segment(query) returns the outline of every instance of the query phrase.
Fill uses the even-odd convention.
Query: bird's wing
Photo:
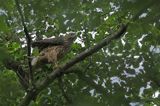
[[[45,39],[33,42],[32,45],[32,47],[37,47],[41,45],[52,45],[50,46],[59,45],[63,45],[63,38],[61,37],[55,37],[57,38]]]

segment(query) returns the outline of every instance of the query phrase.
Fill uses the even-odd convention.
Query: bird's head
[[[76,39],[76,33],[74,32],[69,32],[69,34],[68,32],[64,38],[65,41],[72,42]]]

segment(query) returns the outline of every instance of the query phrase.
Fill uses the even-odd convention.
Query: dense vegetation
[[[16,106],[19,104],[22,106],[29,104],[32,106],[109,106],[151,106],[160,104],[160,22],[160,4],[158,0],[78,0],[4,0],[0,0],[0,106]],[[38,50],[31,48],[31,42],[36,40],[59,35],[71,31],[76,33],[77,38],[73,45],[71,50],[59,63],[59,68],[54,72],[62,71],[61,75],[55,74],[50,65],[43,65],[40,72],[33,68],[34,73],[33,76],[36,89],[31,84],[25,85],[23,81],[19,75],[29,76],[30,67],[29,62],[31,59],[27,57],[38,56]],[[76,58],[81,52],[91,50],[87,48],[94,48],[96,53],[88,55],[84,57],[81,56],[79,60],[70,66],[63,67],[68,63]],[[99,45],[102,41],[115,35],[117,32],[119,37],[110,39],[109,43],[102,46],[96,50],[95,45]],[[126,29],[120,33],[118,32],[124,25]],[[47,79],[49,75],[52,79]],[[37,90],[34,95],[34,90]],[[29,81],[30,84],[33,81]]]

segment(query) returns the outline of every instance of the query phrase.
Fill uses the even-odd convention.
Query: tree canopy
[[[158,106],[160,103],[160,46],[160,4],[158,0],[76,0],[0,0],[0,105],[5,106],[28,106],[26,105],[35,106],[118,106]],[[60,60],[57,67],[53,68],[52,64],[45,64],[35,69],[31,64],[32,58],[39,55],[39,50],[36,48],[32,48],[32,42],[46,38],[53,37],[57,37],[60,35],[64,35],[69,32],[75,32],[77,38],[71,48],[70,52],[64,56],[64,58]]]

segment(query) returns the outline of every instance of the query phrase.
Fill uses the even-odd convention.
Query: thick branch
[[[93,54],[99,50],[103,47],[109,44],[109,42],[110,44],[112,40],[117,38],[123,35],[126,31],[127,26],[126,25],[122,25],[118,32],[116,32],[116,33],[112,35],[107,37],[108,38],[103,39],[102,41],[93,47],[86,50],[78,55],[73,59],[65,64],[65,65],[58,69],[57,69],[53,72],[45,79],[44,79],[40,85],[37,86],[39,87],[37,88],[42,89],[46,86],[52,82],[52,80],[53,80],[57,77],[62,75],[63,73],[64,75],[64,72],[75,64],[83,60],[87,57]]]
[[[35,100],[35,99],[38,94],[38,92],[36,92],[36,90],[34,88],[32,89],[28,92],[27,93],[26,97],[24,98],[28,98],[24,100],[26,101],[22,101],[20,104],[20,106],[28,106],[31,101],[31,100]]]
[[[99,43],[93,47],[86,50],[78,55],[70,61],[68,62],[63,66],[57,69],[49,75],[42,81],[40,82],[42,83],[36,83],[36,85],[35,85],[37,93],[38,93],[49,85],[54,80],[58,77],[59,77],[65,73],[67,69],[71,68],[74,65],[79,62],[83,60],[87,57],[93,54],[99,50],[103,47],[109,44],[114,39],[116,39],[123,35],[126,31],[127,27],[127,25],[122,25],[120,29],[115,33],[113,35],[109,36],[108,37],[104,39]],[[26,96],[22,102],[21,106],[24,106],[24,104],[29,104],[28,101],[29,103],[32,99],[28,95],[32,95],[31,94],[27,94],[27,96]],[[34,96],[34,93],[33,94]]]
[[[27,51],[28,59],[29,71],[29,75],[31,82],[33,79],[33,75],[31,61],[31,57],[30,59],[31,55],[31,36],[30,36],[27,28],[25,22],[22,12],[21,8],[20,7],[19,2],[20,1],[16,0],[15,1],[17,8],[18,11],[20,15],[22,24],[24,29],[24,32],[26,36],[27,44]]]

